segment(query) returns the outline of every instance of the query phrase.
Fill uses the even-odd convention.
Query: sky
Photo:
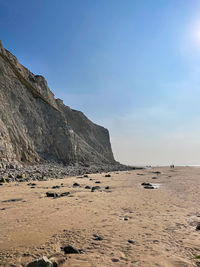
[[[67,106],[84,112],[86,116],[94,122],[109,129],[113,152],[116,160],[126,164],[135,165],[200,165],[200,0],[53,0],[31,0],[0,0],[0,37],[4,46],[16,56],[20,62],[36,74],[44,75],[56,98],[61,98]]]

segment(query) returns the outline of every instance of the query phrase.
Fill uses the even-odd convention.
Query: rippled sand
[[[111,173],[111,177],[104,177],[106,174],[90,174],[88,178],[78,178],[74,177],[40,182],[36,182],[36,187],[32,188],[25,183],[14,183],[6,184],[0,187],[0,266],[25,266],[29,262],[44,255],[48,257],[54,256],[65,260],[64,266],[178,266],[197,266],[194,256],[200,254],[200,231],[195,230],[197,224],[200,220],[200,168],[190,167],[178,167],[174,169],[164,168],[157,168],[146,170],[136,170],[128,172]],[[69,244],[84,251],[83,254],[65,255],[60,248]],[[60,193],[69,191],[71,195],[55,199],[46,197],[46,191],[54,191]],[[145,189],[141,186],[141,182],[159,183],[160,187],[156,189]],[[83,188],[87,185],[92,186],[100,186],[101,190],[93,191]],[[103,240],[94,240],[93,233],[101,236]],[[2,202],[11,199],[19,199],[23,199],[15,202]],[[56,185],[60,185],[64,186],[57,189],[50,189]],[[74,182],[80,183],[80,187],[73,187]],[[162,174],[153,174],[152,171],[160,171]],[[128,242],[129,239],[134,240],[132,244]],[[107,185],[111,189],[104,189]],[[100,185],[94,182],[101,181]]]

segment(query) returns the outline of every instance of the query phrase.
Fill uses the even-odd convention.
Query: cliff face
[[[89,164],[94,163],[98,164],[105,163],[115,163],[110,143],[108,130],[91,122],[84,114],[79,111],[73,110],[63,104],[62,100],[53,98],[55,97],[48,87],[46,80],[41,75],[35,75],[19,63],[17,58],[4,48],[0,42],[0,159],[9,162],[14,162],[35,163],[50,160],[67,163],[73,163],[77,162],[85,164]]]

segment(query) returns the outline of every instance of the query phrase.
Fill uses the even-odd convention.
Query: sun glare
[[[200,24],[198,25],[197,26],[195,30],[194,36],[196,40],[196,43],[197,41],[200,45]]]
[[[191,38],[191,42],[192,40],[193,45],[200,48],[200,21],[197,22],[191,26],[192,30],[190,30],[191,34],[190,32]]]

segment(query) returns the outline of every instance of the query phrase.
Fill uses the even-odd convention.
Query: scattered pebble
[[[50,192],[46,192],[46,196],[49,197],[54,197],[54,198],[58,197],[58,194],[56,192],[52,192],[48,191]]]
[[[68,245],[64,247],[61,247],[61,250],[63,250],[65,254],[79,254],[83,251],[77,249],[70,245]]]
[[[0,181],[0,183],[6,183],[6,179],[5,178],[1,178]]]
[[[144,189],[156,189],[151,185],[149,186],[144,186]]]
[[[198,223],[196,227],[196,230],[199,231],[200,229],[200,223]]]
[[[102,187],[98,186],[94,186],[93,188],[92,186],[91,192],[95,192],[93,191],[98,190]]]
[[[85,186],[85,189],[91,189],[91,187],[89,186]]]
[[[133,244],[135,244],[135,240],[130,239],[129,238],[128,243]]]
[[[144,182],[140,184],[145,188],[143,189],[154,189],[154,186],[153,185],[149,183]]]
[[[140,184],[143,186],[151,186],[151,184],[149,183],[144,182]]]
[[[69,192],[64,192],[59,195],[61,197],[67,196],[71,193]]]
[[[81,185],[77,183],[75,183],[74,182],[73,187],[79,187]]]
[[[1,201],[4,202],[13,202],[22,201],[24,199],[20,198],[15,198],[17,199],[12,199]]]
[[[113,258],[112,259],[111,258],[112,262],[119,262],[119,259]]]
[[[53,267],[53,263],[45,256],[44,255],[41,259],[35,260],[29,263],[28,263],[26,267]]]
[[[93,238],[94,236],[93,240],[102,241],[103,239],[100,235],[96,234],[93,234]]]
[[[61,187],[57,185],[56,186],[52,186],[52,189],[57,189]]]
[[[36,186],[36,183],[29,183],[26,185],[31,186]]]
[[[16,178],[23,179],[25,179],[26,175],[25,177],[25,174],[18,174]]]

